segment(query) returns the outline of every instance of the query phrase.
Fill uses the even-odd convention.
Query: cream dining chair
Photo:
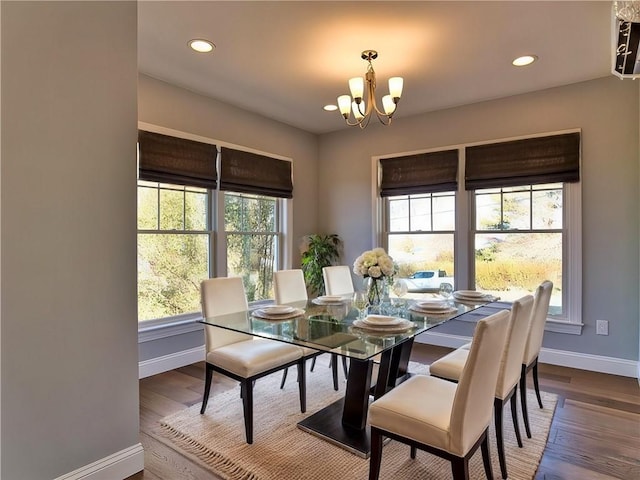
[[[502,352],[504,348],[509,320],[509,312],[504,310],[478,321],[466,363],[457,384],[433,376],[415,375],[372,403],[369,409],[369,420],[371,427],[371,450],[369,480],[378,480],[383,448],[383,436],[411,445],[411,459],[416,457],[416,449],[421,449],[450,461],[454,480],[467,480],[469,476],[468,462],[477,449],[481,448],[485,472],[488,479],[493,479],[488,440],[488,428],[491,420],[492,406]]]
[[[280,370],[296,365],[298,369],[300,404],[301,412],[306,412],[306,390],[304,360],[302,349],[296,346],[276,341],[230,331],[223,328],[205,325],[206,363],[205,389],[200,414],[205,413],[212,384],[212,376],[214,371],[240,382],[243,405],[246,443],[253,444],[253,385],[255,380]],[[202,313],[204,318],[224,315],[247,311],[248,307],[244,287],[240,277],[206,279],[201,284],[201,297]]]
[[[322,268],[325,291],[326,295],[335,295],[352,296],[355,292],[353,281],[351,274],[351,269],[349,266],[342,265],[338,266],[328,266]],[[348,374],[347,359],[343,355],[342,362],[345,378]],[[332,368],[333,366],[333,358],[332,360]]]
[[[322,268],[325,291],[326,295],[351,295],[355,293],[350,267],[341,265],[342,266],[328,266]]]
[[[273,282],[275,301],[276,304],[302,303],[306,304],[308,297],[303,271],[299,269],[274,271],[273,276]],[[314,369],[316,357],[324,352],[308,348],[302,347],[305,359],[312,358],[311,371]],[[337,354],[332,354],[333,382],[334,390],[338,391],[337,358]],[[282,390],[286,381],[288,369],[284,369],[283,375],[280,387]]]
[[[494,420],[499,461],[503,480],[507,478],[507,471],[503,437],[503,407],[509,399],[510,403],[514,429],[519,447],[523,447],[518,424],[517,409],[517,389],[520,377],[521,361],[529,328],[534,298],[530,294],[513,302],[511,312],[505,347],[502,354],[494,400]],[[459,380],[469,355],[469,349],[463,346],[437,360],[430,365],[430,374],[437,377],[456,382]]]
[[[553,287],[553,282],[546,280],[540,284],[535,293],[535,297],[529,331],[524,351],[521,368],[520,387],[520,393],[522,413],[526,432],[528,439],[532,436],[528,418],[527,399],[527,372],[532,371],[534,387],[539,407],[543,408],[539,387],[538,372],[538,358],[542,344],[544,331]]]

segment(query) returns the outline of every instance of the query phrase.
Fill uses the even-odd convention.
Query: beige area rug
[[[298,393],[294,368],[291,372],[284,390],[278,389],[282,374],[275,374],[257,381],[254,391],[254,442],[251,446],[245,443],[242,405],[238,387],[224,393],[215,393],[215,383],[205,415],[199,415],[200,403],[162,419],[160,431],[180,450],[197,460],[221,478],[235,480],[323,480],[368,479],[369,461],[359,457],[301,430],[296,426],[297,422],[344,395],[345,382],[341,382],[340,392],[333,391],[330,370],[318,362],[314,372],[309,372],[307,378],[307,413],[300,414]],[[520,424],[525,448],[517,448],[509,407],[504,408],[504,417],[507,466],[510,480],[521,479],[532,480],[545,447],[557,399],[555,395],[543,392],[544,409],[538,409],[534,394],[529,397],[530,420],[533,438],[527,439],[521,419]],[[408,446],[393,441],[384,446],[380,479],[451,479],[450,463],[419,450],[415,460],[410,459]],[[470,462],[471,479],[485,479],[479,449]],[[501,478],[492,426],[490,447],[494,477]],[[428,366],[412,363],[409,370],[416,373],[427,373]]]

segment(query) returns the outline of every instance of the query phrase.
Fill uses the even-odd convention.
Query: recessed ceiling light
[[[513,60],[512,64],[515,66],[525,66],[529,65],[537,60],[538,57],[534,55],[526,55],[517,58]]]
[[[329,105],[326,105],[322,108],[326,111],[335,111],[339,108],[336,105],[332,104],[327,104]]]
[[[201,53],[207,53],[212,51],[216,47],[213,43],[207,40],[201,39],[194,39],[189,41],[189,46],[195,51]]]

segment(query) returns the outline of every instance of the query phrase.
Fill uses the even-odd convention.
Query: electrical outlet
[[[596,334],[601,335],[608,335],[608,331],[609,323],[607,320],[596,320]]]

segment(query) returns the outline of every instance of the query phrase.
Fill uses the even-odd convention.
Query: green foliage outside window
[[[200,311],[199,285],[201,281],[209,276],[209,234],[206,230],[207,222],[207,190],[171,185],[160,185],[149,182],[140,182],[138,190],[138,317],[140,321]]]

